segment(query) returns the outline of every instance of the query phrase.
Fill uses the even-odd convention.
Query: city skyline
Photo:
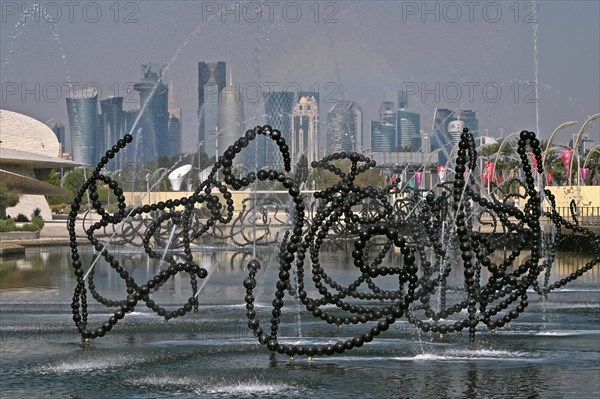
[[[325,23],[323,13],[316,24],[309,8],[303,8],[303,18],[295,22],[280,14],[271,24],[228,19],[204,15],[201,5],[188,7],[184,3],[140,2],[136,23],[114,23],[107,8],[102,20],[93,24],[80,17],[71,22],[64,18],[56,23],[37,22],[31,17],[22,24],[18,16],[3,14],[1,51],[2,108],[24,113],[43,121],[52,120],[67,125],[68,118],[64,103],[71,91],[88,84],[99,89],[99,98],[124,97],[124,111],[130,111],[137,100],[132,87],[137,68],[149,59],[164,62],[178,95],[178,102],[182,112],[182,148],[198,147],[198,117],[197,82],[194,78],[198,62],[225,60],[234,68],[245,107],[245,117],[257,124],[264,123],[261,96],[265,89],[315,91],[319,92],[322,113],[342,98],[360,103],[366,121],[376,120],[381,101],[397,101],[399,89],[410,95],[410,108],[421,115],[422,130],[431,130],[436,109],[470,109],[477,112],[480,129],[505,135],[518,129],[538,130],[542,139],[547,138],[556,126],[565,121],[574,120],[580,124],[560,131],[555,141],[567,143],[586,118],[600,110],[598,67],[600,58],[598,48],[584,44],[588,38],[598,37],[599,5],[592,2],[554,3],[536,3],[535,22],[526,19],[526,2],[521,3],[518,19],[508,5],[502,5],[502,18],[498,21],[485,20],[478,9],[473,22],[467,20],[466,11],[456,24],[443,15],[438,19],[425,15],[408,16],[402,13],[402,4],[382,3],[376,8],[365,2],[339,2],[334,23]],[[598,123],[587,128],[588,135],[598,144]],[[136,44],[135,48],[126,44],[120,37],[130,37]],[[168,27],[162,30],[148,30],[158,23]],[[103,40],[110,46],[95,46]],[[500,98],[493,93],[502,88]]]

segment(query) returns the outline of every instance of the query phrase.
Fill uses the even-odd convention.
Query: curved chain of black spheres
[[[253,172],[241,178],[234,177],[232,170],[233,159],[261,133],[276,142],[282,155],[285,172],[291,172],[289,149],[279,131],[268,126],[258,127],[249,130],[220,156],[206,180],[202,182],[191,196],[128,208],[122,190],[117,182],[102,173],[103,169],[115,155],[133,141],[133,137],[128,133],[103,156],[91,176],[83,185],[72,202],[67,225],[70,241],[72,264],[77,281],[72,302],[73,319],[83,339],[91,339],[103,336],[141,301],[149,308],[167,320],[182,316],[198,306],[198,279],[207,278],[207,270],[194,263],[191,248],[192,234],[198,236],[204,234],[217,223],[226,224],[232,220],[234,209],[230,185],[235,191],[247,187],[257,179]],[[106,306],[117,308],[109,319],[95,329],[88,327],[88,317],[87,290],[75,227],[82,200],[88,191],[93,210],[102,218],[86,229],[87,239],[97,252],[93,262],[102,257],[125,283],[127,288],[127,297],[119,301],[108,300],[97,292],[93,281],[94,269],[88,273],[88,288],[95,299]],[[100,230],[111,224],[116,225],[129,218],[158,211],[142,237],[143,248],[150,258],[164,260],[169,266],[139,286],[130,274],[111,253],[107,245],[94,236]],[[167,281],[181,271],[189,274],[192,293],[186,304],[171,312],[155,303],[149,296],[155,292]],[[179,228],[184,255],[178,257],[168,254],[162,256],[150,246],[151,240],[162,224],[168,222]],[[298,201],[303,202],[299,195],[300,191],[286,174],[271,170],[261,170],[257,176],[281,182]],[[117,198],[118,211],[111,215],[104,209],[97,192],[97,183],[108,185]],[[211,216],[199,232],[191,229],[195,205],[205,204]],[[225,201],[225,206],[213,192],[218,191]],[[217,180],[216,175],[219,170],[224,183]],[[182,206],[185,210],[176,210]]]
[[[546,196],[552,204],[552,212],[545,212],[560,233],[561,226],[581,234],[600,245],[600,236],[561,218],[555,210],[554,198],[549,191],[538,192],[527,154],[528,145],[537,159],[538,173],[542,173],[541,148],[533,132],[521,131],[518,149],[525,175],[526,203],[523,210],[495,201],[490,201],[476,193],[473,172],[477,158],[473,136],[465,128],[459,141],[454,180],[440,185],[445,190],[438,198],[429,192],[424,199],[417,190],[402,203],[390,201],[390,196],[398,190],[398,182],[383,189],[356,185],[356,177],[376,166],[375,162],[358,153],[335,153],[311,164],[312,168],[322,168],[338,176],[339,182],[313,195],[319,204],[312,220],[308,221],[304,199],[295,180],[275,170],[263,170],[240,179],[233,176],[231,169],[233,158],[259,134],[264,134],[276,141],[283,155],[285,170],[290,171],[289,150],[279,131],[264,126],[249,131],[221,156],[209,176],[191,197],[128,209],[118,185],[100,174],[104,159],[73,202],[69,223],[74,268],[79,281],[73,299],[74,320],[84,339],[102,336],[141,300],[154,311],[167,319],[183,315],[198,303],[194,294],[180,310],[169,312],[155,304],[148,296],[166,280],[182,270],[195,278],[205,279],[207,272],[192,262],[188,232],[191,213],[195,205],[205,203],[211,212],[206,229],[218,222],[229,223],[234,209],[228,185],[235,190],[246,187],[256,179],[278,181],[287,189],[292,201],[293,225],[283,238],[279,253],[280,264],[269,330],[263,330],[254,308],[256,279],[261,264],[255,259],[248,263],[248,276],[244,281],[248,326],[261,344],[273,353],[311,356],[341,353],[371,341],[403,316],[424,332],[450,333],[467,329],[472,341],[480,323],[492,330],[505,325],[518,317],[528,305],[527,289],[531,287],[543,295],[583,275],[600,261],[600,255],[566,278],[549,286],[548,277],[556,251],[554,240],[548,243],[540,223],[542,196]],[[94,228],[121,220],[130,215],[146,213],[157,209],[164,212],[147,231],[143,246],[150,257],[158,257],[148,244],[154,230],[167,219],[182,227],[185,261],[177,263],[170,255],[164,259],[172,265],[140,287],[94,237]],[[87,231],[88,239],[128,285],[128,296],[109,320],[96,330],[88,330],[85,284],[75,238],[74,224],[81,199],[86,190],[90,190],[94,208],[103,219]],[[311,314],[331,325],[369,324],[364,332],[334,344],[300,345],[279,343],[278,334],[286,293],[295,296]],[[320,260],[320,251],[325,243],[341,236],[351,239],[354,248],[351,254],[359,276],[351,283],[343,287],[328,275]],[[103,180],[119,197],[119,212],[111,216],[104,212],[94,193],[96,180]],[[506,234],[493,238],[476,231],[472,222],[483,212],[494,215]],[[447,280],[454,266],[448,258],[458,259],[464,275],[464,287],[449,287]],[[494,263],[491,255],[509,240],[513,239],[512,252],[500,263]],[[320,296],[311,296],[305,285],[305,265],[309,260],[313,286]],[[402,253],[402,262],[388,266],[383,262],[393,249]],[[446,293],[452,290],[461,291],[463,300],[448,306]],[[386,277],[398,283],[395,289],[381,289],[377,283]],[[226,201],[226,212],[210,189],[218,189]],[[441,292],[437,311],[430,300],[437,289]],[[545,287],[538,287],[537,278],[542,271],[546,271]],[[350,162],[349,172],[345,172],[338,166],[340,161]],[[213,178],[221,168],[224,184]],[[429,260],[426,249],[433,249],[435,262]],[[121,149],[132,137],[127,136],[118,144]],[[439,234],[448,228],[448,240]],[[463,319],[456,319],[463,310],[467,313]],[[365,209],[366,202],[370,212],[360,212],[357,208]],[[186,206],[184,211],[174,211],[180,205]],[[105,157],[114,157],[115,147]],[[525,261],[517,266],[517,259],[525,257]],[[485,282],[483,271],[489,276]]]

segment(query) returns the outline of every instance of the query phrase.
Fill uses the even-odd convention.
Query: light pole
[[[600,113],[597,113],[586,120],[581,127],[580,131],[579,131],[573,144],[573,151],[577,158],[577,173],[578,185],[580,185],[580,173],[579,150],[578,148],[580,139],[587,125],[596,119],[600,118]],[[572,167],[569,173],[569,186],[571,186]]]
[[[544,148],[544,153],[545,155],[548,151],[551,145],[553,139],[556,133],[560,130],[567,127],[572,126],[578,123],[577,121],[569,121],[563,123],[554,129],[549,138],[545,150]],[[542,161],[542,169],[544,169],[545,163],[547,157],[543,157],[545,158]]]

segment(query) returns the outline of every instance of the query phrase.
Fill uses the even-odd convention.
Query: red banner
[[[586,184],[585,183],[585,182],[589,174],[590,169],[588,168],[581,168],[581,175],[582,183]]]
[[[484,163],[485,174],[488,182],[489,183],[493,182],[494,170],[495,166],[495,162],[487,161]]]
[[[538,166],[537,160],[535,156],[536,155],[532,155],[533,165],[536,172],[537,172]],[[543,160],[544,155],[542,153],[542,162]]]
[[[415,180],[417,188],[418,189],[420,188],[422,180],[423,174],[422,170],[417,172],[415,172]]]
[[[548,172],[547,174],[546,172],[547,184],[548,186],[552,186],[552,183],[553,173]]]

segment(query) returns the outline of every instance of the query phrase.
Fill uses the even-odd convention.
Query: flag
[[[423,172],[421,171],[417,171],[419,172],[415,172],[415,176],[416,188],[418,189],[420,188],[423,176]]]
[[[585,180],[586,182],[590,170],[588,169],[590,168],[581,168],[581,174],[582,184],[583,182],[585,185]]]
[[[486,176],[489,183],[493,182],[494,170],[495,166],[495,162],[487,161],[485,162],[484,163],[484,167]]]
[[[570,168],[571,164],[572,150],[561,150],[561,156],[566,173],[567,177],[570,175]]]

